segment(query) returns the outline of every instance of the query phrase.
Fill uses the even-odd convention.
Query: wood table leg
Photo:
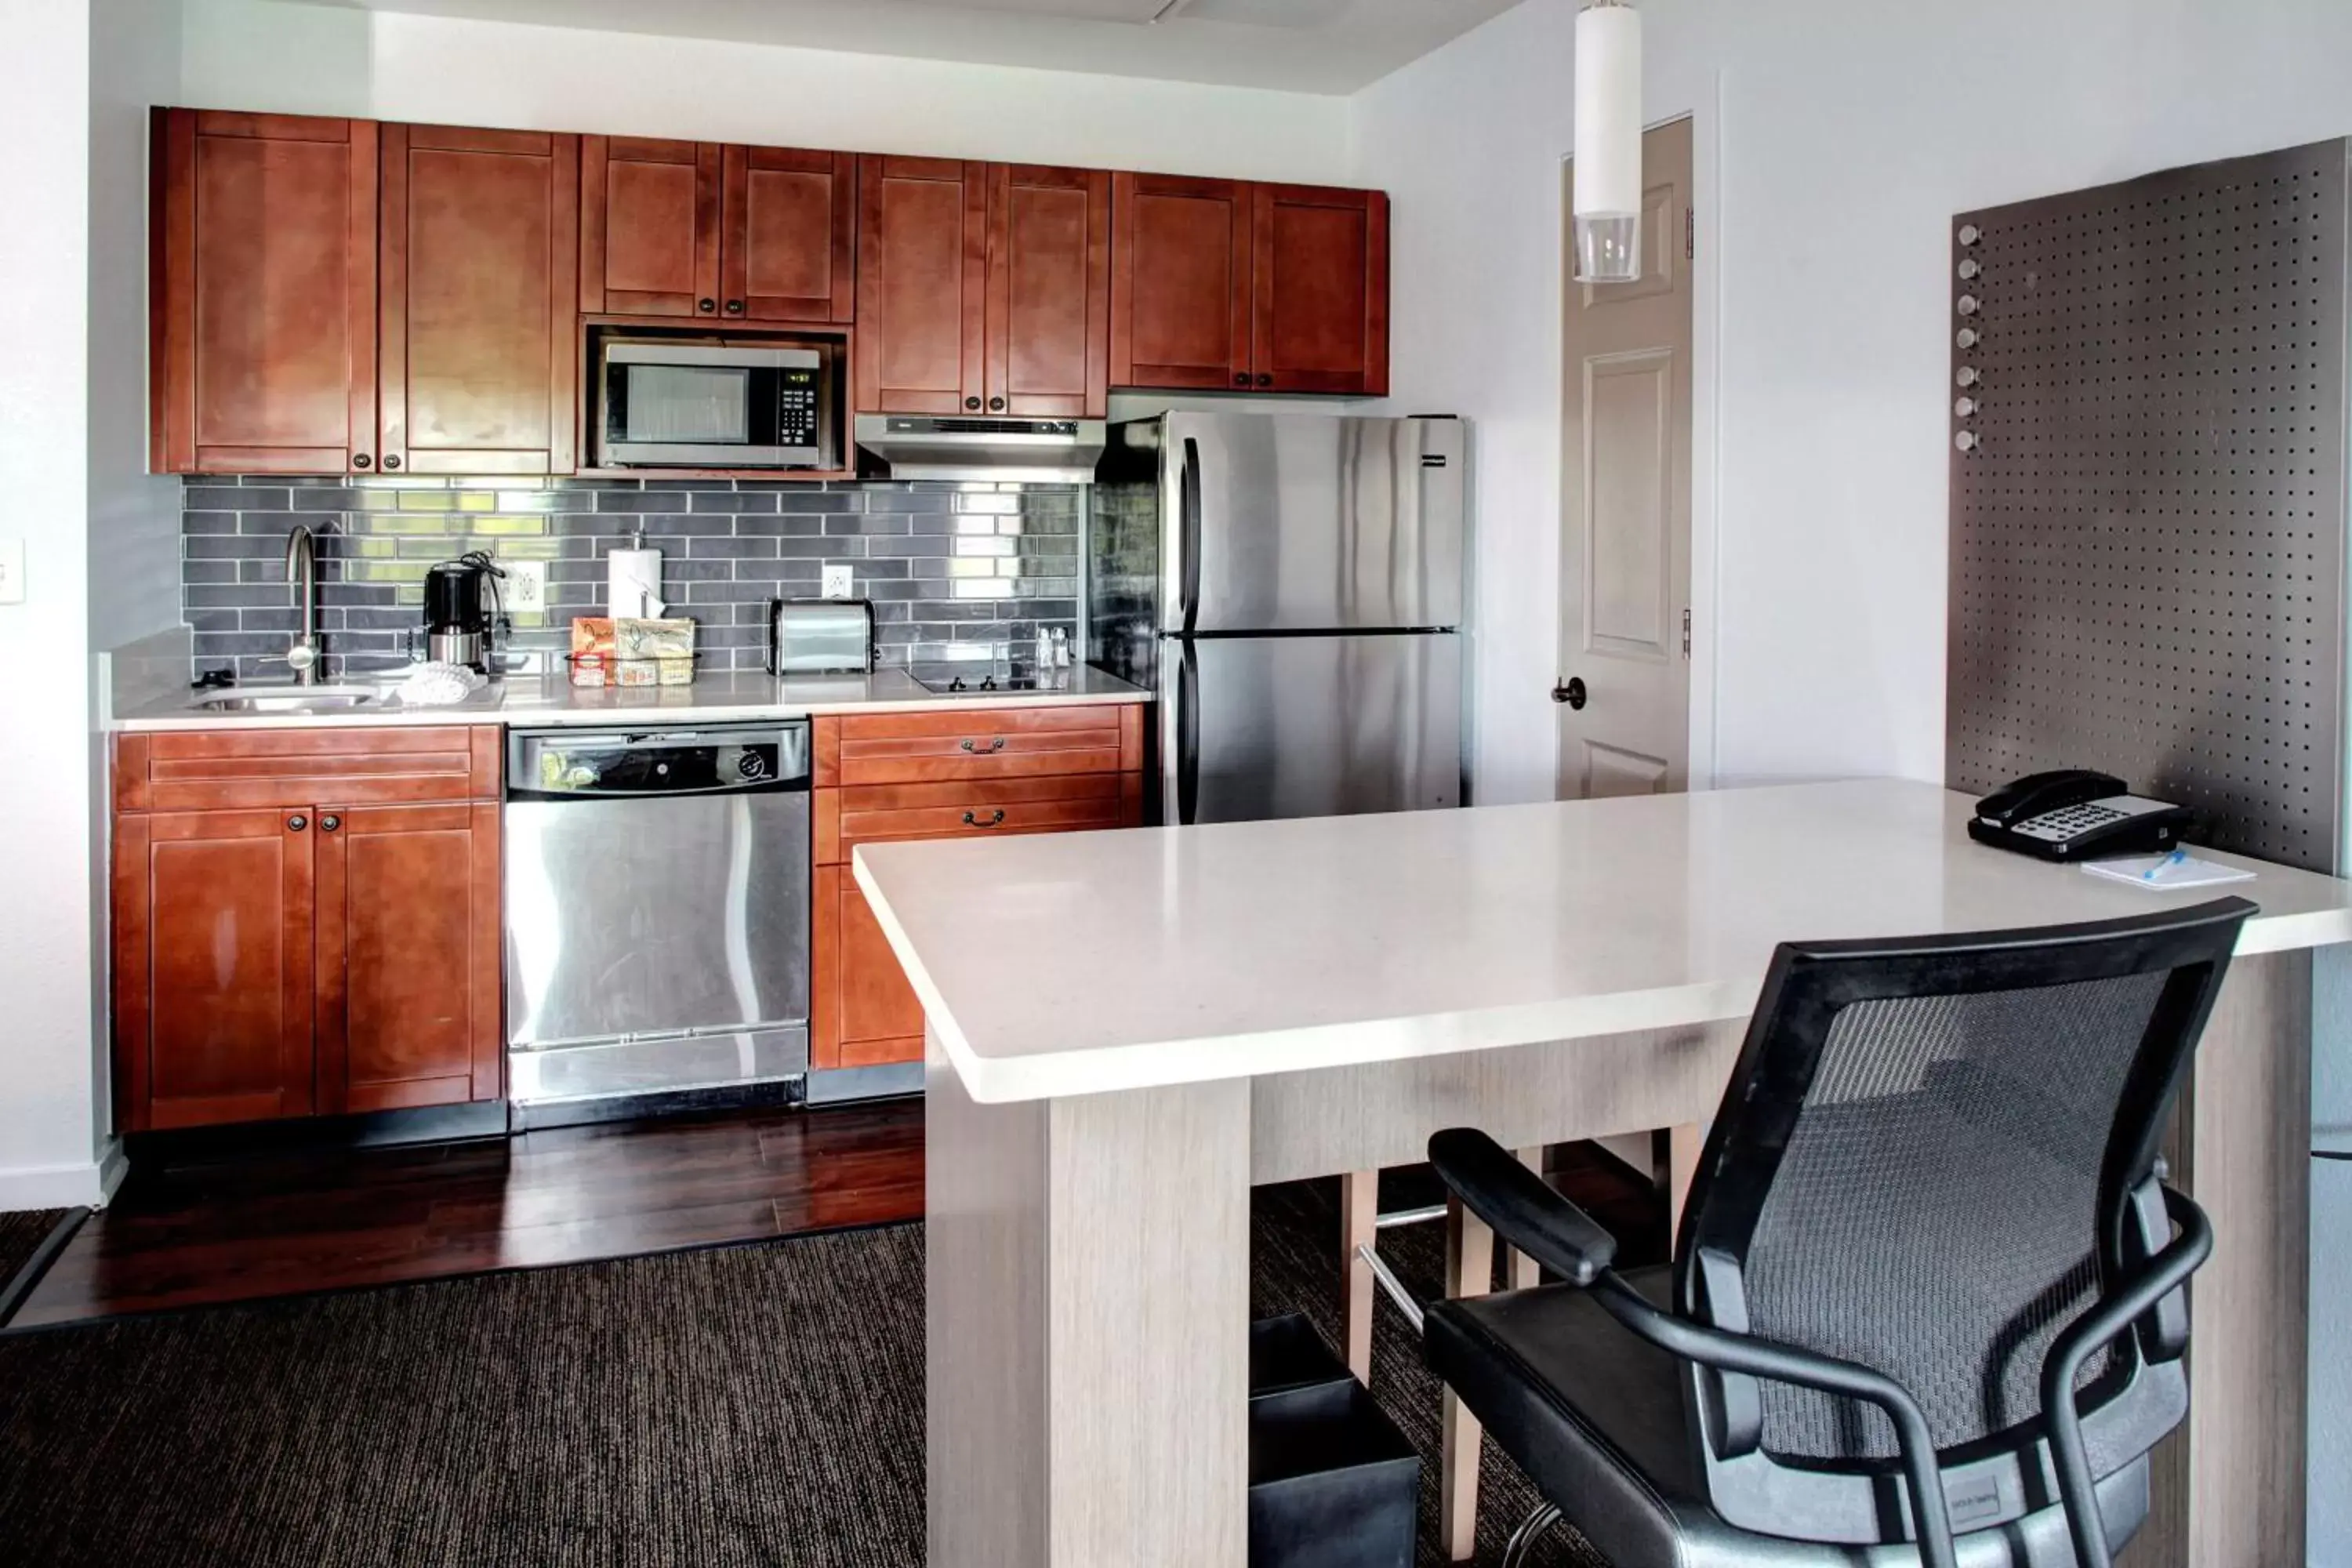
[[[1358,1381],[1370,1387],[1375,1282],[1370,1266],[1358,1254],[1358,1246],[1377,1241],[1379,1172],[1373,1170],[1349,1173],[1341,1177],[1341,1241],[1343,1269],[1343,1312],[1347,1366]]]
[[[1532,1257],[1513,1247],[1508,1254],[1507,1277],[1508,1288],[1514,1290],[1535,1288],[1540,1281],[1540,1266]],[[1544,1148],[1540,1144],[1516,1150],[1517,1159],[1540,1177],[1543,1173]]]
[[[1670,1221],[1669,1248],[1678,1247],[1685,1206],[1697,1167],[1707,1127],[1704,1123],[1687,1123],[1669,1129],[1668,1194]]]
[[[1478,1481],[1482,1445],[1481,1426],[1449,1386],[1442,1395],[1440,1504],[1442,1547],[1450,1562],[1466,1562],[1475,1554]],[[1451,1297],[1486,1295],[1492,1288],[1494,1237],[1491,1228],[1451,1197],[1447,1204],[1446,1289]]]
[[[931,1568],[1243,1568],[1246,1556],[1250,1087],[1246,1079],[1001,1106],[974,1103],[933,1040],[927,1068],[927,1560]]]

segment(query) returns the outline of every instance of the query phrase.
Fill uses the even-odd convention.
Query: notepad
[[[2166,890],[2210,886],[2254,879],[2256,872],[2195,858],[2167,856],[2126,857],[2082,863],[2081,868],[2088,874],[2154,890]]]

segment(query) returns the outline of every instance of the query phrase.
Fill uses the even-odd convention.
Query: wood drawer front
[[[816,864],[846,863],[859,844],[951,837],[1108,828],[1128,825],[1129,788],[1120,774],[1097,773],[951,783],[860,786],[816,791],[814,828]]]
[[[814,782],[821,787],[916,784],[1137,771],[1141,767],[1141,713],[1132,705],[1020,709],[978,709],[898,714],[850,715],[818,721]]]
[[[271,808],[329,804],[364,805],[497,799],[500,790],[501,733],[496,725],[247,731],[222,730],[148,732],[122,735],[116,743],[116,809],[132,812]]]

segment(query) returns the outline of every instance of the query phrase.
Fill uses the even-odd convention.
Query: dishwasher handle
[[[778,794],[807,791],[811,786],[810,732],[805,721],[686,731],[568,730],[517,731],[509,735],[506,797],[509,800],[563,801]]]

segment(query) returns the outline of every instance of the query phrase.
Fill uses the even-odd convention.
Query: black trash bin
[[[1251,1568],[1410,1568],[1414,1559],[1420,1459],[1362,1386],[1338,1363],[1304,1319],[1294,1316],[1252,1325],[1249,1447],[1248,1559]]]

